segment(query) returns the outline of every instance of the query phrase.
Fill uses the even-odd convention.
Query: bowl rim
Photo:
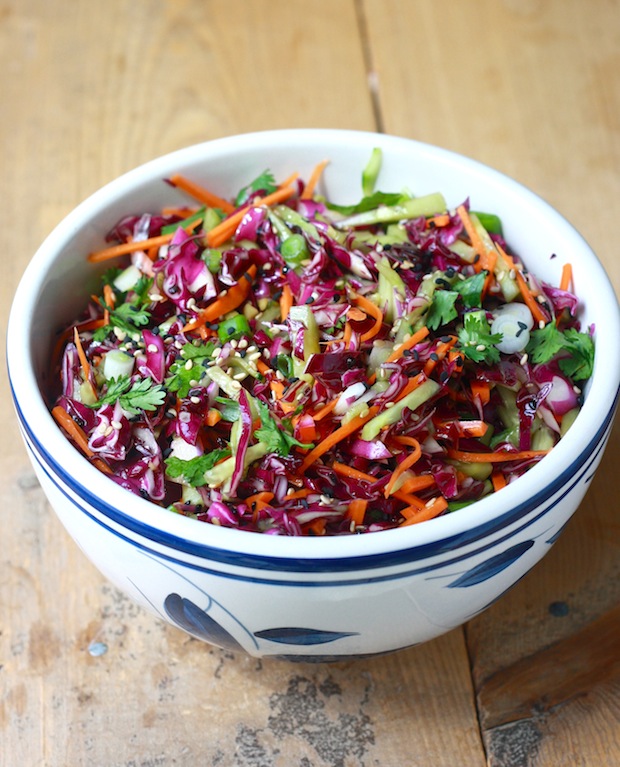
[[[318,560],[354,560],[406,551],[450,545],[475,538],[475,530],[488,532],[536,508],[531,500],[549,498],[588,456],[609,430],[617,404],[620,376],[620,354],[602,360],[600,352],[595,355],[595,371],[582,409],[571,430],[545,458],[500,494],[493,494],[458,512],[404,528],[363,535],[328,536],[319,538],[264,535],[209,525],[171,513],[117,485],[91,465],[58,429],[42,398],[29,355],[31,323],[37,298],[45,280],[47,267],[85,223],[103,209],[119,194],[142,184],[146,178],[153,181],[169,176],[174,169],[192,162],[202,162],[249,147],[266,150],[275,143],[290,145],[293,151],[311,143],[341,147],[353,143],[371,149],[377,145],[448,161],[461,170],[478,173],[528,199],[529,203],[543,210],[550,222],[573,240],[577,251],[598,274],[599,292],[596,298],[608,307],[608,323],[595,331],[606,342],[600,348],[620,348],[620,312],[613,287],[599,259],[579,232],[555,208],[518,181],[467,156],[413,139],[367,131],[301,128],[268,130],[217,138],[172,151],[140,165],[105,184],[75,207],[44,239],[27,266],[15,292],[8,323],[6,357],[12,395],[21,428],[45,461],[50,471],[74,483],[73,489],[86,498],[106,499],[104,515],[116,510],[115,521],[164,544],[176,541],[184,550],[195,544],[201,551],[222,550],[259,558]],[[76,461],[80,480],[71,477],[64,468]]]

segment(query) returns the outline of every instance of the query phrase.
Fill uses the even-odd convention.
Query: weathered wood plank
[[[9,765],[89,765],[112,767],[209,764],[248,767],[341,767],[414,764],[453,767],[455,754],[474,767],[484,762],[463,635],[458,630],[434,643],[390,657],[324,667],[257,661],[207,647],[144,613],[103,580],[66,535],[44,499],[26,459],[10,409],[7,382],[1,381],[5,438],[0,445],[2,524],[0,555],[0,762]],[[5,207],[5,280],[0,284],[3,327],[14,287],[27,261],[45,234],[82,198],[116,175],[149,158],[190,143],[241,131],[303,126],[373,129],[374,125],[355,2],[242,2],[164,0],[52,3],[41,0],[9,0],[0,11],[0,61],[6,76],[1,83],[0,138],[3,168],[0,191]]]

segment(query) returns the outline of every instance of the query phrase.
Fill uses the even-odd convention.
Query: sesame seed
[[[246,338],[242,338],[239,342],[238,345],[238,349],[246,349],[248,345],[248,342]]]
[[[242,388],[240,382],[236,380],[232,380],[230,384],[230,387],[235,390],[239,390]]]
[[[257,360],[261,357],[261,353],[257,351],[248,356],[248,360],[251,362],[255,362]]]
[[[181,341],[176,340],[174,343],[175,347],[180,350],[181,349],[183,348],[183,343],[179,342]]]
[[[257,347],[254,345],[250,345],[252,346],[248,346],[247,349],[248,354],[250,354],[256,351],[257,351]],[[267,351],[266,349],[265,351]]]
[[[189,371],[193,366],[193,360],[190,359],[186,361],[184,365],[184,368]]]
[[[113,427],[110,425],[108,425],[103,432],[103,436],[107,437],[108,436],[114,431]]]
[[[545,321],[544,320],[540,320],[538,324],[538,328],[543,330],[546,325]]]
[[[194,388],[195,387],[199,385],[199,381],[194,379],[191,379],[189,383],[190,387]]]
[[[157,353],[158,349],[158,348],[153,342],[146,347],[148,352],[153,353]]]
[[[545,298],[542,294],[538,294],[536,297],[536,301],[541,304],[544,304],[545,302]]]
[[[516,277],[516,271],[513,267],[513,269],[510,269],[509,274],[510,277],[513,281]]]
[[[579,387],[575,385],[572,387],[575,394],[581,394],[581,391]]]
[[[232,367],[228,367],[225,372],[229,376],[231,376],[233,372],[233,368]]]
[[[263,264],[263,271],[270,271],[273,269],[273,265],[269,262],[265,262],[267,263]]]
[[[238,345],[238,341],[236,339],[232,339],[229,343],[233,349],[236,349]]]
[[[388,401],[390,402],[385,403],[385,407],[386,409],[394,407],[395,403],[392,401]]]
[[[110,424],[113,430],[115,430],[119,431],[122,429],[122,425],[119,421],[113,420]]]
[[[248,375],[245,371],[241,371],[233,376],[233,380],[241,381],[242,380]]]
[[[481,352],[485,351],[486,347],[484,344],[478,344],[476,347],[476,351]]]
[[[522,367],[523,366],[527,363],[528,359],[528,354],[526,353],[524,354],[523,354],[519,361],[519,363]]]
[[[331,499],[327,496],[322,494],[319,498],[319,501],[321,505],[330,505],[331,503]]]

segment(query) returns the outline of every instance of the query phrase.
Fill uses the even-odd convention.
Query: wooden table
[[[123,171],[164,152],[213,137],[272,127],[332,127],[378,130],[439,144],[493,165],[537,191],[574,223],[598,252],[620,293],[620,264],[617,241],[620,188],[620,7],[617,0],[477,0],[456,3],[395,0],[105,0],[5,0],[0,7],[0,185],[3,215],[2,328],[17,281],[32,253],[49,230],[84,197]],[[42,495],[23,450],[3,377],[1,463],[3,480],[0,558],[0,764],[4,767],[57,766],[154,767],[173,765],[261,767],[437,767],[620,766],[619,531],[615,473],[620,455],[620,428],[615,428],[605,459],[584,503],[553,550],[509,595],[464,628],[410,651],[363,662],[313,666],[254,660],[208,647],[145,614],[104,581],[64,532]]]

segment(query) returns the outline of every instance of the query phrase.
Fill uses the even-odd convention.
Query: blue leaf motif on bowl
[[[178,626],[194,636],[214,645],[231,650],[239,650],[243,649],[230,633],[219,624],[216,620],[190,600],[172,592],[166,598],[164,602],[164,609],[169,618],[175,622]]]
[[[339,639],[357,635],[357,632],[339,632],[308,628],[284,627],[285,628],[270,629],[254,632],[256,637],[278,643],[309,646],[328,643]]]
[[[473,586],[491,578],[515,562],[534,545],[534,540],[528,540],[519,543],[480,563],[464,573],[455,580],[448,584],[448,588],[461,588]]]

